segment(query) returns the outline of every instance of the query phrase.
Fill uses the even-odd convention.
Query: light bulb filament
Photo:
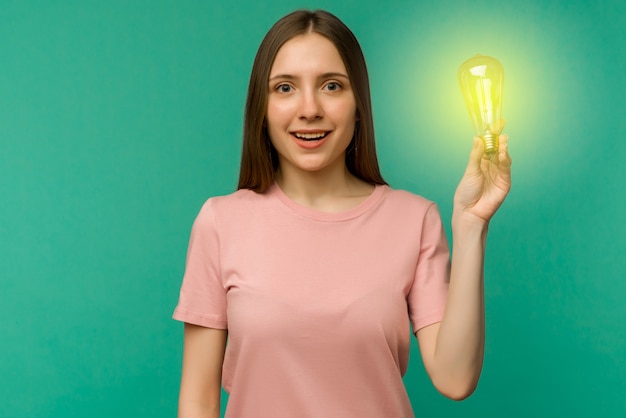
[[[493,58],[485,56],[478,55],[463,63],[459,70],[459,81],[476,135],[481,137],[485,144],[485,153],[490,154],[496,153],[498,146],[498,139],[501,129],[501,113],[503,78],[503,71],[499,62]]]

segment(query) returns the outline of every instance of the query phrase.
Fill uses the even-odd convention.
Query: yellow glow
[[[575,127],[577,119],[568,119],[572,114],[583,115],[584,98],[574,101],[575,70],[585,63],[584,56],[570,55],[564,61],[558,37],[543,37],[550,28],[537,25],[532,19],[520,19],[506,25],[496,21],[469,37],[466,29],[474,24],[467,18],[467,25],[460,25],[454,20],[419,28],[406,24],[420,16],[409,14],[397,21],[388,35],[388,39],[394,39],[393,47],[387,42],[381,42],[380,47],[365,52],[370,58],[378,144],[382,155],[398,163],[400,167],[413,167],[416,160],[440,177],[451,176],[456,179],[450,171],[463,166],[471,149],[474,134],[465,103],[460,97],[459,85],[455,80],[460,63],[478,52],[495,57],[501,62],[506,72],[506,88],[502,117],[507,120],[501,131],[509,136],[509,150],[513,158],[516,176],[529,184],[545,184],[546,179],[541,168],[547,156],[562,152],[560,142],[545,138],[560,138]],[[582,152],[593,145],[593,136],[577,136],[575,151]],[[564,181],[572,175],[567,169],[553,173],[550,182]],[[527,36],[529,28],[536,28],[536,34],[541,43],[529,42]],[[442,161],[454,161],[446,165]]]

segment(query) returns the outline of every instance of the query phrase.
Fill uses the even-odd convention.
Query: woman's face
[[[333,42],[318,34],[310,33],[294,37],[283,45],[278,52],[270,72],[268,104],[266,119],[268,132],[272,143],[279,155],[279,166],[284,175],[296,171],[319,171],[331,169],[338,165],[345,166],[345,153],[354,133],[356,118],[356,105],[354,96],[345,66]]]

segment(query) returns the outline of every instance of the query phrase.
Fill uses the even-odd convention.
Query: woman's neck
[[[276,182],[286,196],[300,205],[325,212],[338,212],[351,209],[366,199],[374,191],[374,186],[358,178],[349,172],[345,164],[335,167],[330,167],[326,170],[318,171],[291,170],[286,167],[279,168],[276,177]]]

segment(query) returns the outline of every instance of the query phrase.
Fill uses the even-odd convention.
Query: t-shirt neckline
[[[294,201],[285,194],[275,181],[268,190],[269,194],[276,198],[291,212],[301,217],[317,221],[332,222],[338,222],[350,220],[360,216],[365,213],[373,207],[380,201],[388,187],[387,185],[376,185],[371,194],[356,206],[345,211],[333,212],[325,212],[310,208],[300,204]]]

